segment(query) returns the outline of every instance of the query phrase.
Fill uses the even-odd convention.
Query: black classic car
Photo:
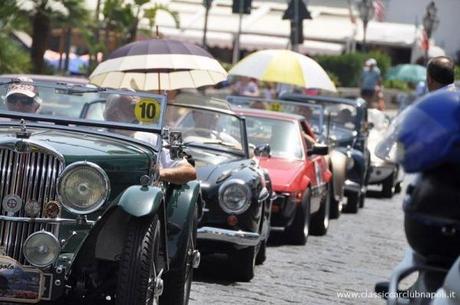
[[[39,303],[102,304],[107,301],[117,304],[187,304],[191,285],[193,268],[199,264],[200,256],[196,248],[196,234],[198,218],[202,214],[199,183],[195,180],[180,186],[159,181],[159,158],[163,143],[161,137],[168,134],[163,127],[166,101],[164,96],[100,88],[79,84],[56,84],[3,79],[0,85],[0,203],[0,276],[3,282],[0,303]],[[128,123],[124,122],[80,119],[82,111],[90,103],[98,104],[112,97],[125,97],[133,101],[131,110],[136,119]],[[171,143],[171,152],[179,152],[177,143]]]
[[[281,100],[302,103],[306,103],[323,107],[326,114],[326,121],[320,123],[318,119],[312,118],[313,125],[318,124],[328,124],[329,137],[336,149],[340,150],[349,156],[353,162],[348,164],[345,185],[345,195],[348,199],[344,210],[353,213],[357,213],[360,207],[364,206],[365,197],[369,176],[370,158],[370,154],[367,148],[368,130],[367,107],[366,101],[360,98],[354,100],[350,99],[322,96],[310,96],[298,94],[285,94],[280,97]]]
[[[265,259],[266,244],[269,234],[269,228],[272,198],[272,191],[270,179],[267,173],[262,170],[254,159],[250,159],[250,153],[247,140],[246,127],[244,119],[228,110],[205,106],[197,106],[176,103],[168,106],[167,116],[168,120],[167,125],[173,130],[180,131],[183,136],[183,140],[187,153],[193,157],[197,171],[197,176],[200,181],[205,208],[203,219],[199,222],[198,231],[198,247],[201,253],[227,253],[230,257],[234,279],[241,281],[250,281],[253,277],[255,264],[261,264]]]

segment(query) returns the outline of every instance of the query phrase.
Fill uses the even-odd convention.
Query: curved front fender
[[[344,185],[346,177],[347,163],[347,158],[346,154],[336,150],[332,150],[330,154],[330,161],[331,167],[333,174],[333,183],[335,194],[336,200],[341,200],[343,196],[344,192]]]
[[[140,186],[138,185],[127,188],[121,196],[118,202],[118,206],[127,213],[135,217],[141,217],[149,215],[153,215],[159,208],[162,202],[163,197],[163,193],[160,188],[151,186]]]
[[[184,185],[175,187],[172,191],[168,199],[166,212],[168,224],[168,255],[170,259],[170,268],[173,269],[179,267],[181,262],[183,262],[186,252],[187,242],[187,238],[193,228],[193,222],[196,217],[197,210],[200,204],[196,201],[200,200],[200,184],[196,181],[191,181]]]

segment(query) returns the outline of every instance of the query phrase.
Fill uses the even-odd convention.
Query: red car
[[[272,205],[271,228],[283,228],[289,243],[296,244],[305,244],[310,231],[311,235],[326,235],[329,224],[330,194],[329,190],[332,182],[332,176],[325,156],[328,152],[328,147],[316,144],[314,135],[304,117],[290,114],[249,109],[235,108],[236,112],[246,117],[246,124],[249,144],[255,147],[254,151],[256,158],[260,161],[260,166],[268,171],[272,181],[272,187],[277,196]]]

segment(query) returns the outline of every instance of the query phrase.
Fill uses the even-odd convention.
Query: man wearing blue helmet
[[[454,72],[455,66],[454,62],[451,57],[443,56],[433,57],[428,63],[427,68],[427,86],[429,93],[439,89],[446,87],[453,87],[455,73]]]

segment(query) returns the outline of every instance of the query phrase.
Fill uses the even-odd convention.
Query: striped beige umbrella
[[[227,79],[227,74],[224,68],[207,51],[193,44],[173,40],[153,39],[130,43],[114,51],[109,58],[98,65],[90,77],[90,82],[99,86],[114,88],[131,88],[137,90],[172,90],[186,88],[196,88],[208,85],[212,85]]]

